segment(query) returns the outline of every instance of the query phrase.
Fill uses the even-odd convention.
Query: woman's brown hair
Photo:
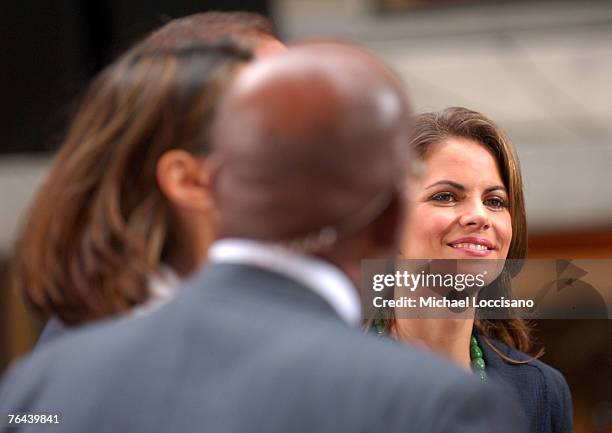
[[[414,132],[411,138],[411,145],[422,158],[426,158],[433,145],[439,144],[451,137],[465,138],[478,142],[491,151],[497,162],[504,185],[508,191],[512,229],[512,237],[507,258],[514,261],[505,266],[500,276],[486,289],[509,298],[510,277],[519,270],[516,265],[527,255],[527,228],[522,178],[518,159],[509,139],[495,123],[480,113],[463,107],[451,107],[438,112],[420,114],[415,119]],[[530,329],[527,323],[520,318],[496,319],[480,319],[476,317],[474,328],[483,336],[497,339],[521,351],[527,352],[531,346]]]
[[[94,79],[79,108],[47,178],[35,198],[27,216],[17,246],[14,264],[14,274],[28,301],[39,313],[56,315],[69,326],[126,311],[148,299],[147,277],[158,268],[171,237],[171,207],[156,183],[156,166],[161,155],[172,149],[181,149],[204,156],[209,148],[207,135],[218,97],[237,66],[250,58],[250,53],[225,45],[201,45],[125,56],[104,70]]]

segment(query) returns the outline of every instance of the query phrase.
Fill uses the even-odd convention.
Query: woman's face
[[[410,216],[402,245],[402,257],[409,259],[506,259],[512,237],[512,230],[507,191],[502,180],[495,158],[489,150],[479,143],[469,139],[452,137],[429,149],[425,157],[425,172],[416,184],[412,194]]]

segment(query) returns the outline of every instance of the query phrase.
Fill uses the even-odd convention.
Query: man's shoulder
[[[44,347],[18,365],[7,378],[0,392],[1,410],[61,410],[71,424],[63,424],[64,431],[78,431],[102,411],[113,413],[113,419],[107,421],[113,430],[154,430],[153,426],[172,413],[185,419],[205,423],[218,418],[221,425],[228,426],[236,407],[244,408],[244,425],[273,415],[288,422],[298,406],[300,420],[320,420],[311,426],[315,430],[330,422],[341,431],[349,431],[351,426],[363,426],[390,431],[403,431],[409,424],[425,431],[447,423],[468,422],[460,413],[444,415],[449,419],[438,418],[448,407],[471,408],[465,405],[494,395],[487,392],[482,384],[442,359],[409,346],[363,333],[327,315],[312,317],[303,312],[272,318],[254,315],[249,321],[226,321],[213,328],[214,320],[184,320],[168,334],[163,328],[172,323],[161,319],[165,313],[139,319],[126,319],[101,324],[72,333]],[[344,415],[345,420],[328,418],[337,413]]]
[[[293,414],[304,420],[320,420],[307,431],[317,431],[338,410],[347,421],[333,419],[338,431],[349,431],[355,426],[370,426],[369,430],[402,431],[408,424],[425,431],[446,423],[469,422],[454,408],[446,421],[437,416],[451,407],[472,411],[471,402],[485,400],[490,404],[502,395],[492,394],[480,383],[445,360],[411,346],[370,335],[350,326],[311,299],[296,298],[311,303],[311,308],[298,307],[293,296],[300,296],[299,288],[280,300],[280,292],[267,287],[260,290],[272,290],[273,296],[249,296],[251,285],[239,292],[243,297],[237,309],[233,300],[215,290],[212,296],[204,296],[210,287],[192,283],[172,302],[149,316],[108,321],[78,330],[42,347],[12,370],[0,389],[0,409],[6,411],[61,410],[73,425],[63,424],[64,431],[81,431],[100,410],[114,415],[106,431],[158,431],[160,422],[171,413],[196,425],[218,419],[222,426],[235,419],[236,407],[244,408],[243,421],[247,425],[273,413],[289,425]]]
[[[420,379],[425,380],[431,375],[441,375],[450,379],[465,376],[458,368],[448,361],[432,353],[428,353],[415,346],[367,333],[359,329],[347,327],[338,328],[335,332],[319,323],[321,327],[316,331],[327,336],[322,343],[323,347],[316,354],[325,358],[336,358],[339,362],[346,361],[350,356],[351,362],[346,363],[344,369],[358,368],[367,371],[375,372],[381,379],[387,377],[397,382],[401,382],[405,379],[411,377],[411,370],[420,374]],[[397,374],[401,372],[405,374]]]
[[[419,431],[436,431],[441,428],[450,431],[523,431],[525,421],[519,412],[517,402],[508,396],[506,391],[494,384],[482,382],[479,378],[460,369],[446,359],[412,345],[373,335],[364,335],[346,330],[331,337],[320,353],[320,360],[335,376],[331,381],[334,389],[341,388],[348,400],[356,400],[355,395],[365,396],[371,416],[388,413],[386,421],[390,431],[402,431],[402,425],[413,427]],[[487,414],[476,420],[467,415],[480,410]],[[404,409],[395,412],[388,409],[399,405]],[[453,423],[457,426],[449,428]]]
[[[36,347],[35,350],[16,362],[9,371],[13,375],[24,374],[23,380],[35,381],[40,380],[45,376],[55,376],[66,374],[76,379],[81,370],[93,369],[101,371],[105,365],[109,367],[122,363],[123,359],[127,360],[141,350],[141,345],[147,341],[141,337],[148,333],[143,332],[142,319],[135,319],[130,317],[113,318],[87,325],[80,326],[76,328],[66,328],[58,338]]]
[[[112,425],[121,431],[149,429],[149,423],[157,415],[141,416],[133,411],[154,409],[171,388],[172,374],[178,361],[172,339],[166,338],[160,321],[151,317],[136,318],[122,317],[107,320],[65,332],[62,336],[41,346],[11,366],[0,384],[0,412],[61,413],[63,420],[57,431],[81,431],[84,426],[101,421],[98,414],[111,412],[115,414]]]
[[[307,341],[309,337],[317,341],[316,346],[302,346],[301,350],[295,351],[292,362],[279,367],[303,371],[309,371],[329,377],[330,388],[349,394],[360,393],[365,396],[371,396],[379,393],[379,398],[373,400],[372,407],[389,403],[389,399],[401,398],[405,402],[412,400],[415,406],[419,406],[419,402],[430,398],[432,402],[444,396],[450,396],[457,392],[471,393],[483,391],[480,382],[444,358],[416,347],[387,338],[365,333],[361,330],[347,327],[336,327],[320,322],[301,335],[298,341]]]

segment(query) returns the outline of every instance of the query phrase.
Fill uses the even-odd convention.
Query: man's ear
[[[210,173],[205,159],[195,156],[184,150],[175,149],[166,152],[158,159],[156,170],[156,179],[161,191],[172,204],[182,209],[205,211],[210,209],[213,205],[210,188]]]

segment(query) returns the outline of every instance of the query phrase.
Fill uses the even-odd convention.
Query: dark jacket
[[[45,345],[12,368],[0,386],[0,413],[62,412],[62,424],[49,426],[23,425],[19,432],[117,432],[314,433],[371,432],[524,433],[522,411],[501,387],[483,383],[439,357],[366,335],[342,321],[328,303],[309,289],[285,277],[250,266],[212,264],[182,289],[176,299],[150,315],[137,319],[123,318],[80,327]],[[0,432],[14,432],[0,424]]]
[[[538,360],[534,360],[524,364],[513,364],[505,360],[490,347],[481,336],[478,336],[479,343],[483,351],[487,374],[490,380],[500,382],[514,391],[519,396],[519,401],[528,420],[530,433],[570,433],[572,429],[572,404],[570,390],[562,374],[557,370]],[[502,353],[511,359],[520,360],[531,359],[528,355],[512,348],[497,340],[488,339]]]

